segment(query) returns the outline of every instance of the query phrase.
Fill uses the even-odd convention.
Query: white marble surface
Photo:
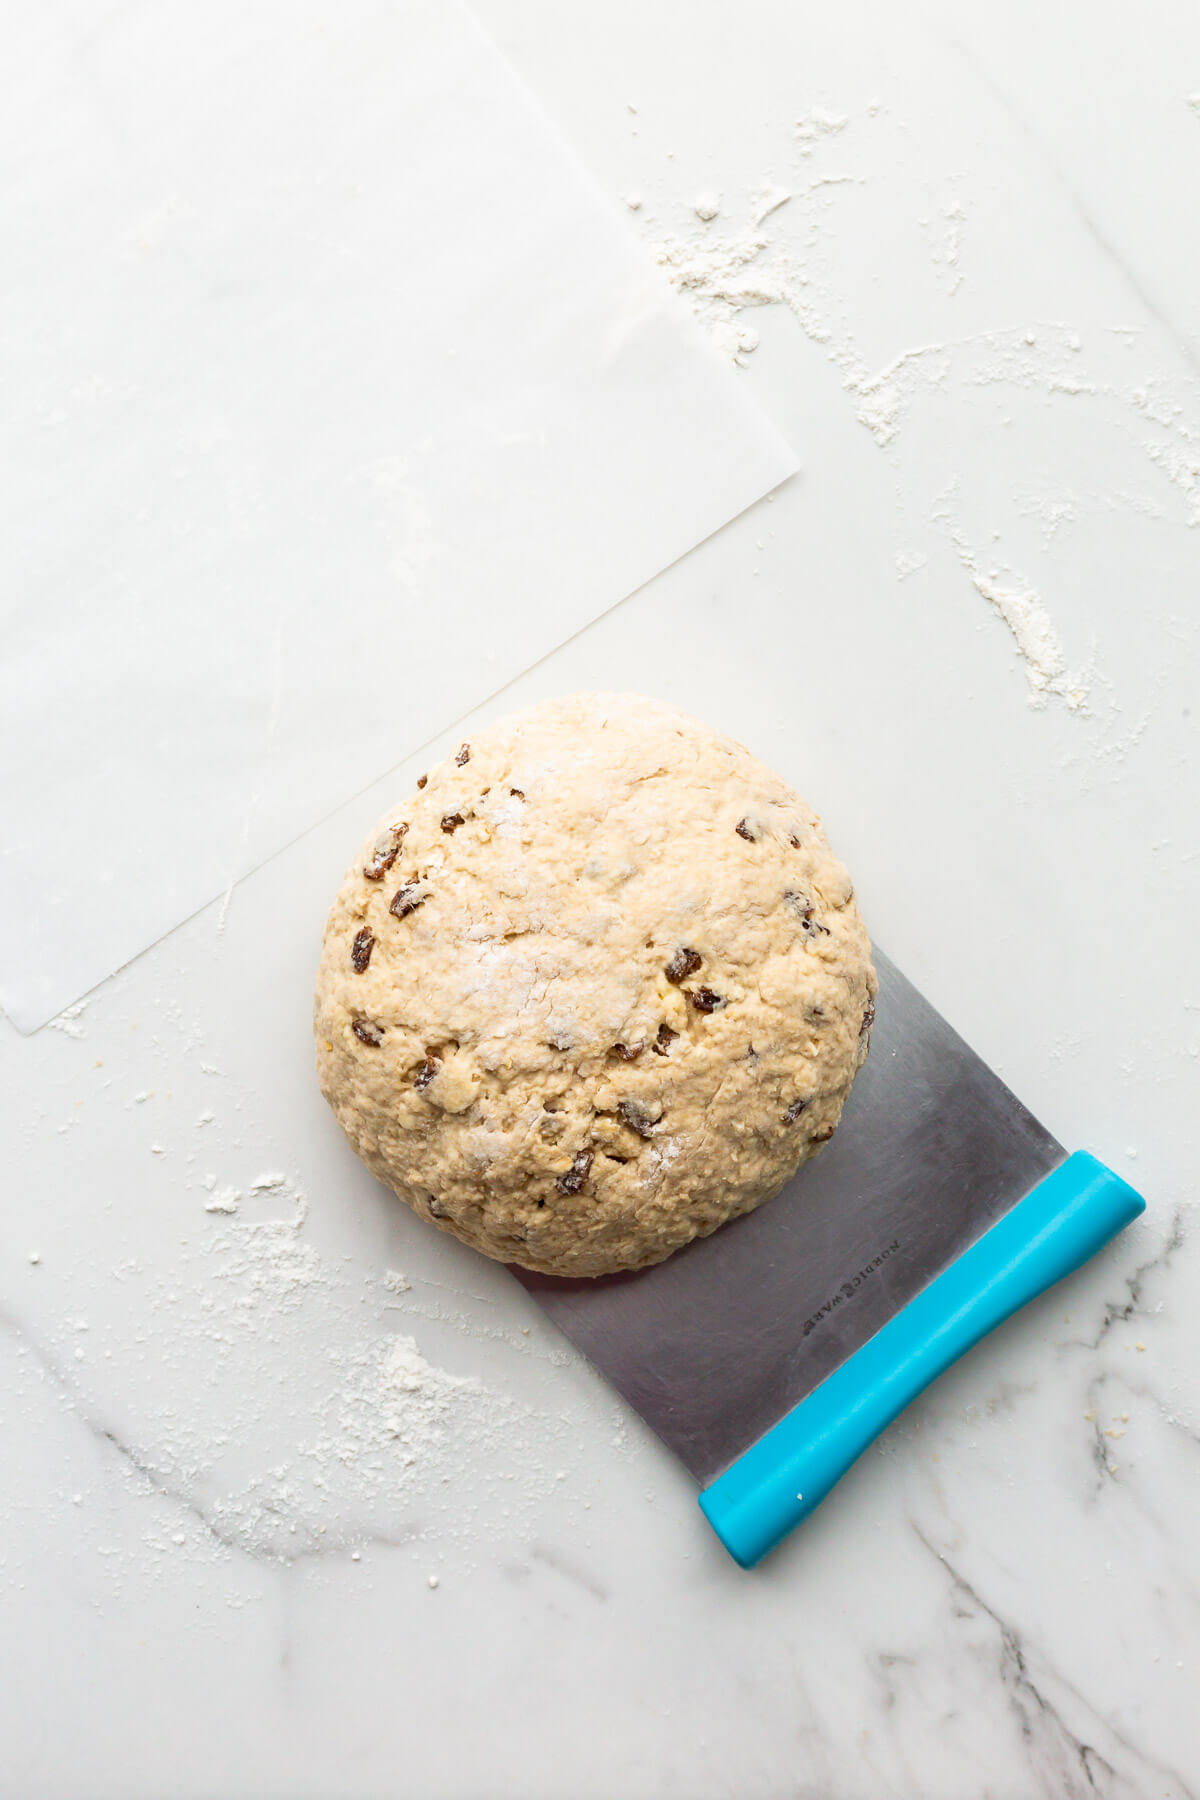
[[[480,10],[607,188],[643,196],[631,223],[652,242],[684,231],[697,192],[722,193],[714,234],[745,232],[748,190],[774,180],[796,196],[768,223],[801,276],[802,308],[759,307],[745,379],[804,453],[808,473],[573,642],[484,711],[576,685],[633,685],[689,703],[778,763],[825,812],[880,940],[1067,1144],[1090,1147],[1145,1190],[1147,1217],[1087,1270],[1005,1328],[934,1387],[776,1557],[746,1576],[707,1535],[686,1477],[555,1336],[508,1277],[402,1215],[353,1163],[314,1092],[307,1039],[308,986],[323,908],[356,836],[417,763],[360,797],[108,984],[79,1016],[28,1041],[0,1031],[6,1180],[0,1219],[0,1794],[26,1797],[683,1797],[1177,1800],[1200,1792],[1198,1484],[1200,958],[1197,952],[1196,599],[1200,558],[1200,16],[1161,0],[1132,16],[1112,5],[823,9],[777,4],[560,8],[541,0],[486,0]],[[971,570],[994,592],[1037,592],[1091,698],[1031,707],[1023,664]],[[400,1332],[449,1375],[385,1393],[374,1357]],[[897,364],[890,442],[860,420],[875,371]],[[211,1214],[214,1194],[272,1170],[288,1183]]]

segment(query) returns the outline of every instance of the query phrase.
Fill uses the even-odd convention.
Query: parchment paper
[[[84,30],[88,10],[60,3],[21,9],[6,22],[9,77],[0,129],[0,231],[7,267],[0,289],[0,493],[4,573],[0,613],[0,1001],[20,1030],[40,1025],[318,818],[777,484],[795,467],[791,453],[701,341],[618,210],[592,183],[470,15],[444,0],[226,5],[159,2],[107,13],[103,33]]]

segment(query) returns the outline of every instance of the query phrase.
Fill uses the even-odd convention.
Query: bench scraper
[[[1140,1196],[1086,1152],[1069,1155],[879,950],[874,951],[880,984],[872,1045],[831,1144],[773,1200],[650,1268],[583,1281],[512,1270],[561,1330],[579,1346],[701,1482],[700,1507],[736,1562],[751,1567],[812,1511],[885,1426],[942,1371],[1014,1311],[1080,1266],[1145,1209]]]

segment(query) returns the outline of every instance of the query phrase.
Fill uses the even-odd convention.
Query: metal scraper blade
[[[650,1269],[591,1279],[563,1279],[514,1268],[513,1273],[702,1483],[710,1483],[870,1339],[1065,1158],[1067,1153],[884,955],[874,951],[880,985],[871,1049],[829,1148],[802,1169],[774,1200]]]

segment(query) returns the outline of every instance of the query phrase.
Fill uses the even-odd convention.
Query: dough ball
[[[357,854],[329,915],[316,991],[315,1028],[320,1085],[356,1152],[419,1215],[496,1259],[559,1275],[590,1276],[652,1264],[768,1199],[832,1136],[867,1044],[877,982],[851,882],[808,805],[741,746],[675,709],[638,696],[584,693],[550,702],[489,727],[424,776]]]

